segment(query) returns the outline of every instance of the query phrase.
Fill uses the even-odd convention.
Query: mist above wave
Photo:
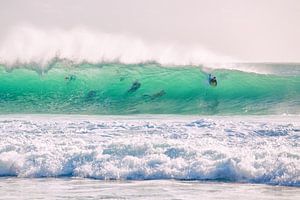
[[[28,25],[19,25],[7,31],[0,41],[0,64],[9,69],[24,67],[35,69],[37,71],[44,71],[52,67],[57,61],[68,65],[79,65],[83,63],[96,64],[111,63],[132,64],[137,64],[154,63],[164,66],[200,66],[204,71],[209,72],[215,69],[226,69],[265,74],[274,74],[273,67],[268,66],[263,63],[248,63],[245,66],[241,60],[228,56],[222,55],[204,47],[200,44],[190,45],[160,41],[153,42],[134,36],[127,34],[123,34],[107,33],[83,27],[79,27],[67,30],[63,29],[43,29]],[[296,73],[299,74],[298,66],[288,70],[284,69],[279,72],[288,71],[288,74],[293,74],[296,68]],[[274,73],[277,73],[277,68]]]
[[[11,30],[1,42],[0,53],[0,61],[8,65],[13,65],[17,63],[38,63],[42,65],[46,64],[54,58],[67,59],[79,63],[85,61],[90,63],[113,62],[118,62],[127,64],[136,63],[142,63],[152,61],[165,65],[171,64],[180,65],[195,65],[208,62],[213,62],[234,61],[230,57],[217,55],[213,52],[202,47],[191,47],[178,44],[156,43],[143,40],[137,37],[126,35],[106,33],[93,30],[82,27],[66,30],[55,29],[51,30],[44,30],[29,26],[18,26]]]

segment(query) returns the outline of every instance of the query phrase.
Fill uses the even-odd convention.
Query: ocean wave
[[[168,117],[163,117],[159,119],[143,117],[124,119],[113,118],[69,117],[29,116],[27,117],[5,117],[0,120],[0,132],[1,136],[0,147],[0,176],[35,177],[52,177],[69,176],[111,180],[131,180],[166,179],[191,180],[206,180],[259,183],[279,185],[300,186],[299,132],[300,128],[299,120],[292,117],[282,117],[278,120],[270,116],[268,122],[265,117],[257,118],[237,118],[183,119]],[[276,130],[280,134],[273,134]]]
[[[144,114],[148,113],[157,114],[204,114],[208,115],[229,114],[239,115],[252,114],[300,114],[300,82],[299,75],[288,76],[284,75],[265,75],[229,70],[215,70],[213,74],[217,77],[218,87],[211,87],[208,83],[208,73],[196,67],[187,67],[167,68],[154,63],[134,65],[114,64],[93,65],[87,63],[74,67],[66,67],[66,63],[55,62],[49,71],[37,73],[26,68],[20,68],[9,71],[4,67],[0,67],[0,77],[1,81],[0,94],[0,113],[50,113],[97,114]]]

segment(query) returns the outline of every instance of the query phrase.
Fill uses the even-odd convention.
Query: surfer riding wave
[[[216,77],[211,74],[209,74],[209,79],[208,77],[209,81],[209,84],[214,87],[218,86],[217,85],[217,81]]]

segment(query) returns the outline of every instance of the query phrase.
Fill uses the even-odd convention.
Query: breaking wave
[[[127,119],[114,117],[96,118],[75,116],[71,117],[31,116],[6,117],[0,120],[0,176],[35,177],[58,177],[62,176],[81,177],[109,180],[138,180],[161,179],[196,180],[205,180],[239,182],[258,183],[295,186],[300,186],[300,175],[299,139],[300,127],[299,120],[289,117],[273,117],[249,118],[196,118],[152,117],[138,116]]]

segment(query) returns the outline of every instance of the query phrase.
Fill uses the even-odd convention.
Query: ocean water
[[[299,64],[282,64],[252,63],[236,64],[168,65],[153,63],[132,64],[108,63],[92,64],[88,62],[75,63],[69,60],[56,59],[43,66],[36,63],[19,64],[1,64],[0,72],[0,198],[7,199],[31,198],[50,199],[137,199],[194,199],[200,196],[204,199],[231,199],[235,198],[252,199],[296,199],[300,197],[300,71]],[[210,73],[214,74],[219,82],[217,87],[210,87],[207,80]]]
[[[0,198],[3,199],[59,199],[72,199],[76,200],[87,199],[118,199],[122,200],[131,199],[160,199],[164,200],[171,199],[203,199],[207,200],[218,199],[230,200],[234,199],[257,200],[255,199],[268,200],[281,199],[290,200],[299,199],[300,192],[299,188],[292,187],[272,186],[257,184],[243,184],[215,182],[189,181],[160,180],[140,181],[102,181],[90,179],[72,178],[25,179],[8,177],[10,178],[0,178],[0,188],[5,191]]]
[[[219,69],[207,69],[207,65],[199,66],[162,66],[158,64],[89,64],[85,63],[75,64],[70,61],[60,60],[55,60],[42,68],[36,64],[10,66],[0,65],[0,113],[6,114],[11,113],[73,114],[102,115],[147,114],[170,114],[231,115],[265,115],[300,114],[300,70],[298,64],[256,64],[256,70],[264,73],[257,73],[245,71],[232,70],[232,65]],[[210,87],[208,83],[208,73],[212,73],[217,77],[219,87]],[[242,69],[254,69],[253,64],[236,64]]]

